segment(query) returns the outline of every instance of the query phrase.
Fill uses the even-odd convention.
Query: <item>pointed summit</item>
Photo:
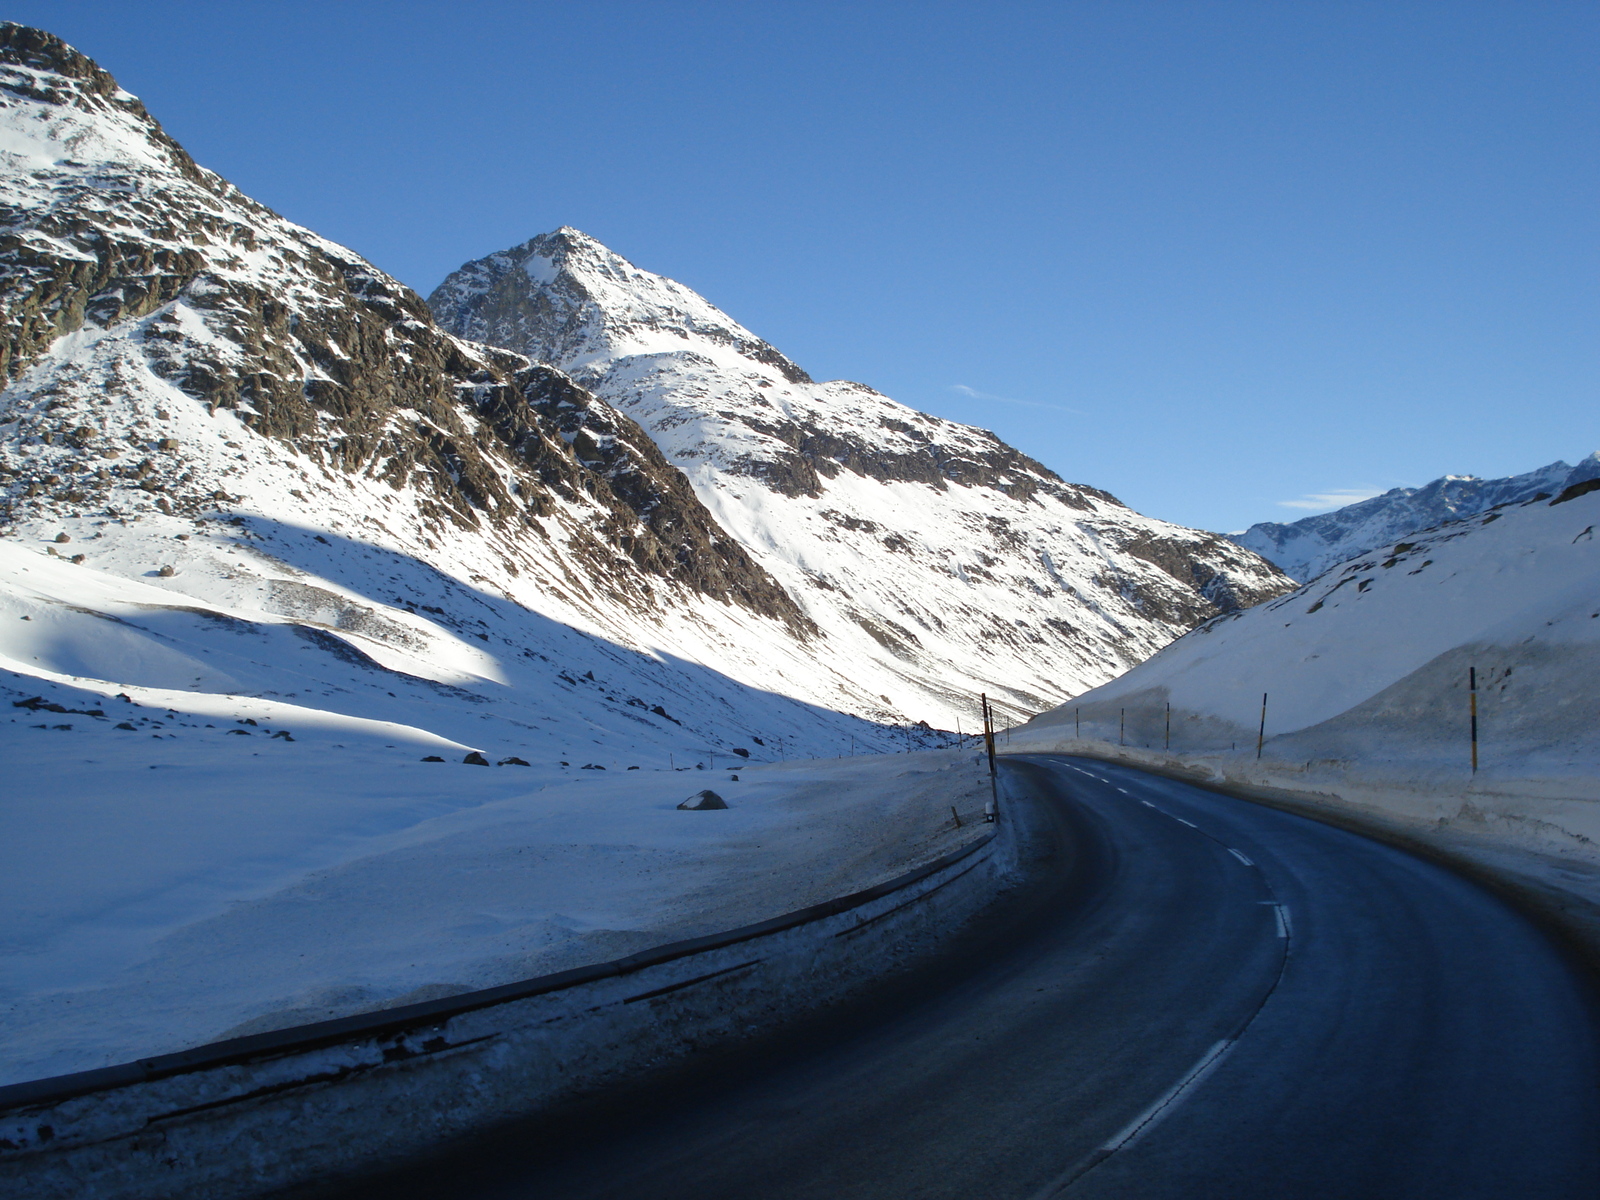
[[[442,324],[472,340],[517,347],[537,361],[570,363],[575,370],[594,361],[680,350],[690,342],[730,360],[742,359],[773,369],[788,383],[811,383],[810,376],[780,352],[684,285],[641,269],[580,230],[567,225],[508,250],[468,263],[453,273],[430,295],[428,303]]]

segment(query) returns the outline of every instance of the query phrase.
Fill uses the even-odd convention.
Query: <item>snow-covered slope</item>
[[[814,659],[807,648],[821,636],[781,587],[727,534],[639,426],[548,367],[454,338],[437,327],[420,298],[355,255],[283,220],[196,165],[103,70],[46,33],[0,26],[0,356],[9,384],[0,395],[0,525],[9,543],[72,560],[40,602],[65,615],[47,646],[25,638],[12,667],[193,692],[313,694],[331,710],[411,724],[421,718],[405,698],[420,686],[442,737],[470,715],[484,748],[545,760],[694,755],[783,737],[819,754],[892,745],[901,739],[837,711],[892,715],[876,695]],[[292,656],[264,651],[238,672],[206,669],[203,657],[239,652],[238,632],[266,644],[298,631]],[[113,617],[133,651],[107,660],[101,643]],[[314,692],[279,677],[285,672],[315,678]]]
[[[1163,752],[1226,776],[1308,791],[1434,829],[1452,828],[1600,861],[1600,562],[1600,479],[1591,479],[1548,497],[1470,517],[1358,557],[1282,598],[1199,628],[1124,676],[1036,720],[1015,735],[1012,749],[1097,742]],[[1478,688],[1479,768],[1471,769],[1469,686],[1474,674]],[[1265,694],[1265,743],[1256,757]]]
[[[1576,467],[1560,461],[1517,476],[1486,480],[1471,476],[1445,476],[1419,488],[1398,488],[1327,513],[1318,514],[1290,523],[1257,523],[1232,540],[1270,560],[1294,580],[1309,580],[1338,563],[1425,530],[1506,504],[1517,504],[1542,494],[1547,498],[1576,483],[1600,476],[1600,452],[1584,458]]]
[[[745,775],[729,789],[734,815],[675,812],[684,795],[765,761],[888,750],[935,737],[847,714],[889,707],[808,649],[823,636],[773,578],[725,531],[641,428],[554,369],[447,335],[417,296],[352,253],[283,220],[194,163],[107,73],[47,33],[0,24],[0,761],[5,771],[5,831],[0,847],[0,1079],[108,1063],[213,1038],[241,1023],[266,1028],[514,978],[760,917],[873,881],[947,839],[949,808],[975,781],[970,759],[956,796],[901,779],[874,801],[911,758],[870,759],[878,779],[864,791],[839,778],[805,785],[833,799],[793,808],[794,788]]]
[[[638,268],[575,229],[563,229],[462,267],[428,301],[444,326],[459,334],[551,363],[641,424],[691,481],[699,498],[823,633],[812,652],[880,695],[886,706],[948,725],[972,717],[971,696],[986,690],[1010,712],[1028,713],[1113,677],[1200,621],[1281,593],[1286,582],[1269,566],[1221,538],[1138,515],[1099,490],[1066,482],[985,431],[918,413],[855,382],[817,383],[781,353],[683,285]]]

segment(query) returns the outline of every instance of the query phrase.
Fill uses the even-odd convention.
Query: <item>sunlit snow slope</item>
[[[432,294],[429,305],[451,331],[553,364],[642,425],[691,481],[699,498],[825,635],[811,648],[818,659],[857,679],[889,707],[943,724],[972,719],[971,696],[986,690],[1013,713],[1030,713],[1122,672],[1203,619],[1280,594],[1288,585],[1268,564],[1217,536],[1142,517],[1097,489],[1067,483],[985,431],[924,415],[851,381],[815,382],[785,356],[689,289],[633,265],[577,230],[563,229],[462,267]]]
[[[333,712],[417,726],[474,749],[556,763],[651,761],[766,745],[819,754],[901,745],[900,733],[841,713],[903,719],[846,672],[842,658],[811,653],[822,635],[772,577],[722,528],[642,429],[553,369],[443,333],[420,298],[352,253],[281,219],[193,161],[105,71],[46,33],[0,25],[0,363],[9,384],[0,395],[0,524],[7,542],[0,582],[35,619],[0,640],[12,671],[100,687],[282,697]]]
[[[1462,830],[1577,855],[1600,865],[1600,575],[1600,480],[1588,480],[1551,496],[1468,518],[1354,558],[1277,601],[1206,624],[1123,676],[1039,718],[1015,735],[1013,749],[1097,742],[1163,752],[1231,778],[1306,791],[1440,829]],[[1476,677],[1480,763],[1472,770],[1469,689]],[[1265,742],[1256,760],[1265,694]]]

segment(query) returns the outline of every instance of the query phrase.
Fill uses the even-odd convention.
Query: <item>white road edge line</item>
[[[1234,1043],[1231,1038],[1216,1043],[1188,1074],[1139,1115],[1114,1137],[1102,1145],[1101,1150],[1108,1154],[1124,1149],[1157,1124],[1174,1108],[1184,1093],[1204,1080],[1207,1075],[1217,1067]]]
[[[1242,863],[1247,866],[1253,866],[1253,861],[1240,851],[1229,847],[1228,852],[1235,857]]]
[[[1146,800],[1141,800],[1140,803],[1155,810],[1160,811],[1153,803]]]
[[[1191,828],[1198,829],[1198,826],[1191,822],[1179,817],[1174,816],[1174,819]]]
[[[1277,927],[1278,937],[1284,939],[1289,938],[1291,931],[1288,913],[1286,907],[1280,904],[1275,906],[1274,910],[1277,918]]]

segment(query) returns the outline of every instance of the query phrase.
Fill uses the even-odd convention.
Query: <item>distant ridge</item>
[[[1446,475],[1418,488],[1396,488],[1375,497],[1291,523],[1259,522],[1241,534],[1229,535],[1232,540],[1266,558],[1296,581],[1305,582],[1342,562],[1425,529],[1469,517],[1501,505],[1524,502],[1542,493],[1553,496],[1576,483],[1600,477],[1600,452],[1585,458],[1575,467],[1561,460],[1525,474],[1487,480],[1468,475]]]

